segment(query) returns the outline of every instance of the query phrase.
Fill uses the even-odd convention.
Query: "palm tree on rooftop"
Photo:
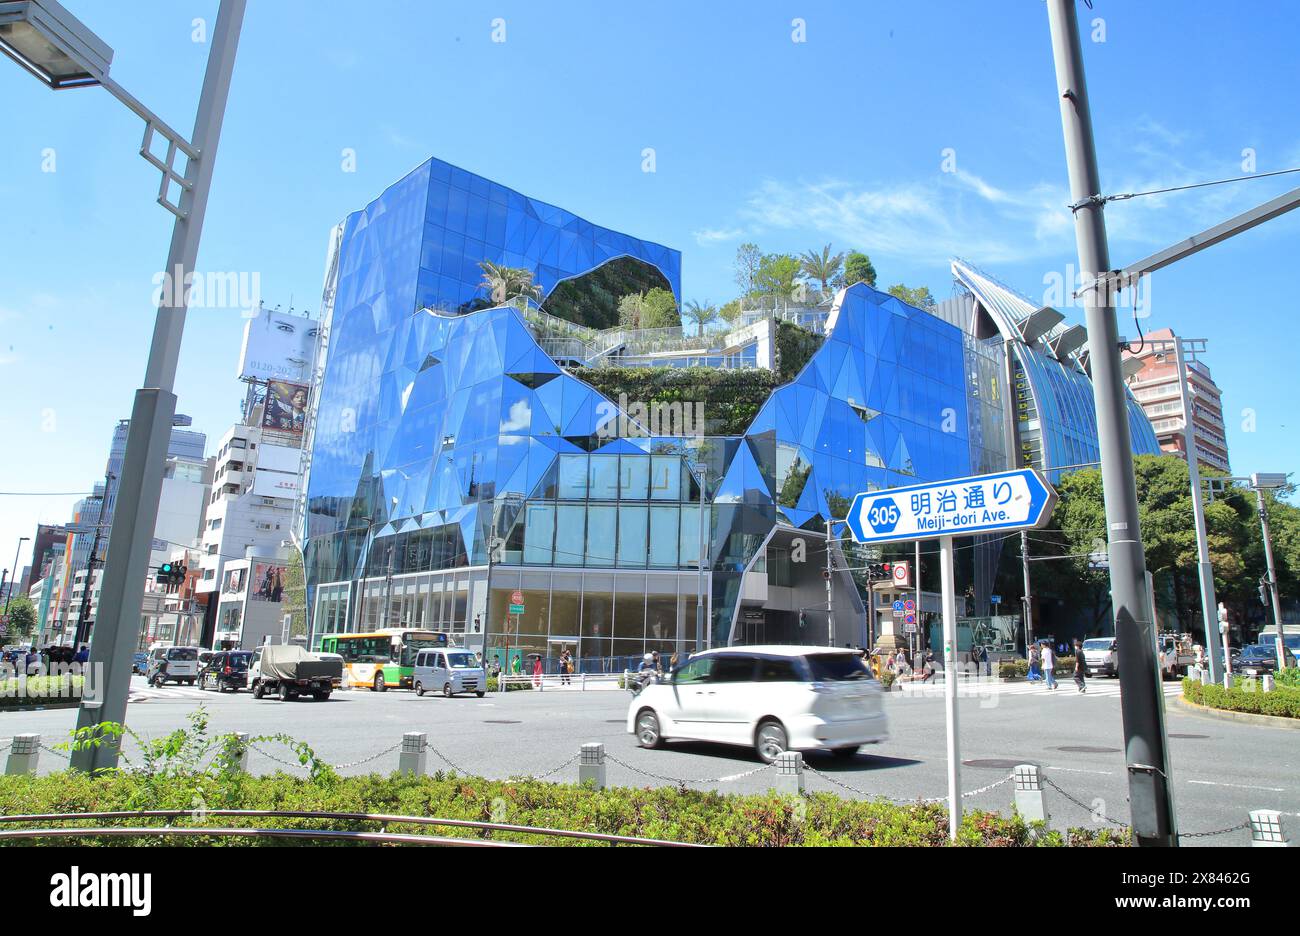
[[[493,304],[498,305],[507,304],[512,298],[523,297],[539,303],[542,297],[541,287],[533,282],[533,272],[527,269],[511,267],[485,260],[478,264],[483,273],[480,287],[487,291]]]
[[[686,303],[684,310],[686,318],[697,323],[697,335],[702,335],[706,326],[719,318],[718,308],[708,301],[701,303],[691,300]]]
[[[806,251],[801,258],[802,273],[810,279],[820,283],[823,295],[828,291],[829,284],[838,274],[842,267],[845,256],[843,252],[831,255],[831,245],[827,244],[820,253],[813,251]]]

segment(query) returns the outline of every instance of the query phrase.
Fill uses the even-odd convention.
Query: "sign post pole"
[[[960,767],[956,674],[956,616],[953,536],[941,536],[940,551],[942,582],[944,679],[946,727],[946,751],[948,763],[949,839],[956,841],[961,820]]]

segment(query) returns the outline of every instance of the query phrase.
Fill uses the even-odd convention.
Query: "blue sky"
[[[732,261],[738,242],[795,253],[829,243],[870,253],[884,287],[899,281],[951,295],[947,257],[961,255],[1037,300],[1076,258],[1046,15],[1040,0],[900,2],[588,3],[250,0],[199,258],[199,271],[257,273],[267,304],[317,310],[329,228],[431,154],[612,227],[682,250],[684,298],[724,302],[734,294]],[[0,204],[5,205],[0,270],[0,428],[5,442],[0,491],[86,491],[102,473],[113,425],[127,414],[143,371],[153,319],[151,295],[171,237],[170,215],[153,202],[158,175],[137,154],[143,124],[100,89],[52,92],[0,59]],[[1300,166],[1300,59],[1294,52],[1300,8],[1290,3],[1095,2],[1081,16],[1085,53],[1105,191],[1128,192],[1240,175],[1249,149],[1258,172]],[[1300,211],[1160,273],[1152,284],[1149,326],[1210,339],[1209,365],[1222,388],[1234,471],[1300,469],[1293,271],[1300,227]],[[129,3],[66,0],[66,5],[115,49],[115,79],[178,129],[190,129],[208,47],[192,40],[195,18],[215,22],[216,0]],[[1113,260],[1119,266],[1300,183],[1291,176],[1111,204],[1107,210]],[[231,309],[194,309],[189,316],[177,389],[180,409],[215,442],[237,416],[243,389],[234,377],[243,320]],[[76,497],[0,497],[0,566],[37,522],[62,522]],[[655,172],[642,172],[644,149],[654,148]],[[505,22],[505,42],[492,41],[496,18]],[[355,172],[344,171],[345,149],[355,152]],[[793,42],[796,17],[807,41]]]

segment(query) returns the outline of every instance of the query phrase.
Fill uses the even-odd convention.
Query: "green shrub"
[[[1300,689],[1300,668],[1296,667],[1289,667],[1275,673],[1275,680],[1277,685],[1281,687]]]
[[[814,793],[802,799],[769,794],[740,796],[667,788],[594,788],[529,780],[496,781],[473,777],[409,775],[342,777],[330,774],[311,782],[283,774],[259,777],[236,774],[207,782],[197,806],[194,785],[185,777],[149,778],[127,772],[92,778],[82,773],[67,772],[40,776],[0,776],[0,811],[9,814],[164,809],[239,809],[385,813],[497,822],[729,846],[938,846],[947,845],[947,811],[942,804],[901,805],[844,799],[829,793]],[[1127,844],[1126,834],[1077,828],[1062,835],[1025,822],[1019,816],[975,811],[964,813],[957,844],[971,846],[1090,845]],[[247,825],[257,827],[374,830],[378,824],[346,820],[208,817],[198,814],[183,824]],[[595,844],[523,834],[485,833],[477,830],[387,823],[386,831],[429,835],[498,838],[541,844]],[[284,844],[282,840],[255,840],[188,838],[175,841],[184,845]],[[99,839],[89,835],[74,842],[81,845],[121,844],[121,840]],[[131,825],[165,825],[167,820],[132,817]],[[157,845],[161,838],[133,840],[138,845]]]
[[[782,382],[776,374],[764,368],[746,368],[731,370],[707,367],[676,368],[670,367],[628,368],[614,367],[573,368],[570,372],[618,405],[622,394],[629,404],[703,404],[705,435],[742,436],[772,392]]]
[[[1231,690],[1216,684],[1203,685],[1197,680],[1188,678],[1183,680],[1183,696],[1192,703],[1222,710],[1295,718],[1300,718],[1300,689],[1278,685],[1270,692],[1262,692],[1256,680],[1234,677]]]
[[[824,337],[811,332],[792,323],[777,320],[776,344],[778,364],[778,376],[781,383],[787,383],[793,380],[824,343]]]

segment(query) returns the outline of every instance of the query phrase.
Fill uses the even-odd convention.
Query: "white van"
[[[170,646],[151,648],[146,666],[146,680],[155,687],[161,686],[170,681],[192,685],[196,682],[200,667],[199,657],[203,648]]]
[[[1114,637],[1087,638],[1082,645],[1085,664],[1089,676],[1103,675],[1113,677],[1118,675],[1117,664],[1118,664],[1117,643]]]
[[[481,699],[486,693],[486,672],[472,651],[451,647],[443,649],[421,649],[416,655],[413,674],[413,688],[418,696],[423,696],[425,692],[439,690],[447,697],[466,692],[473,692]]]
[[[644,748],[657,748],[667,739],[688,739],[753,746],[762,760],[771,764],[785,750],[828,750],[840,757],[853,757],[861,745],[878,743],[889,738],[881,688],[857,652],[823,647],[781,646],[725,647],[696,654],[660,683],[650,685],[632,700],[627,715],[627,729]]]

